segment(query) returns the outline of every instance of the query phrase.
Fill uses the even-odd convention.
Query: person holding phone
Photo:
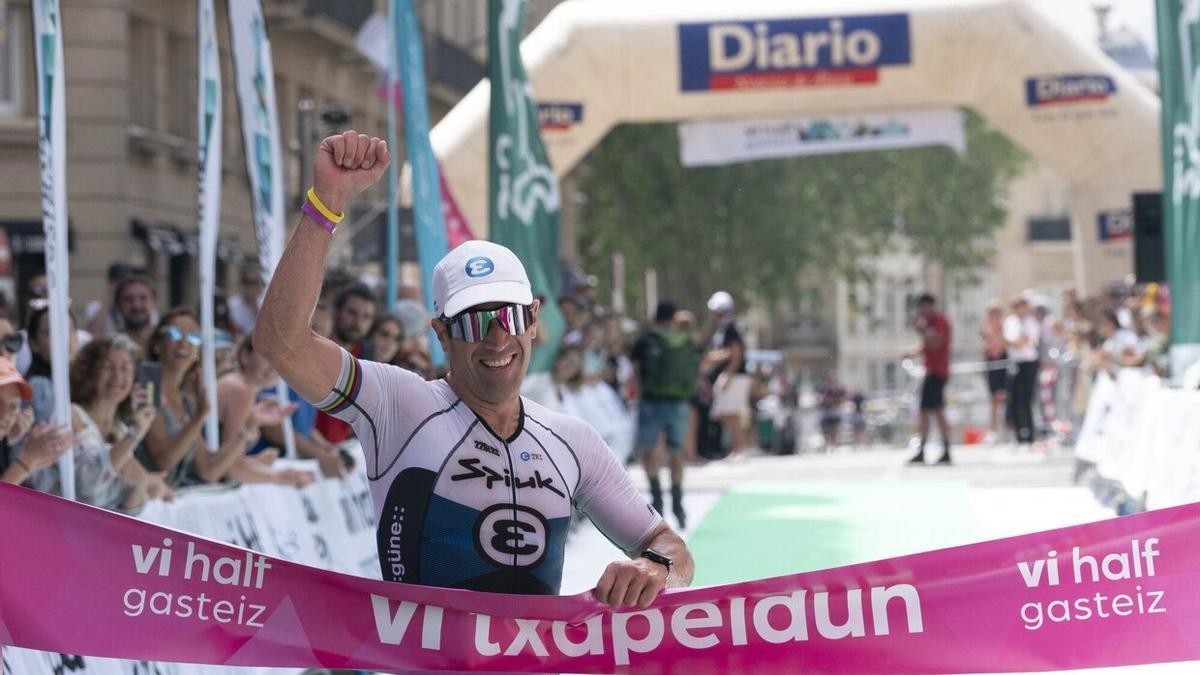
[[[149,473],[134,457],[135,449],[145,436],[157,414],[144,388],[135,386],[135,368],[141,354],[140,348],[125,335],[90,342],[80,352],[71,367],[72,417],[77,500],[107,509],[131,512],[138,510],[147,498],[173,499],[173,494],[160,473]]]

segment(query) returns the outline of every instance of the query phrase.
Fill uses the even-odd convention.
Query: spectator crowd
[[[177,490],[197,485],[227,483],[272,483],[302,487],[318,478],[318,473],[277,461],[285,444],[284,420],[291,420],[297,457],[315,460],[321,476],[338,477],[354,464],[349,425],[321,412],[289,390],[289,401],[276,397],[277,374],[255,351],[250,339],[264,288],[257,268],[241,269],[237,294],[216,297],[215,324],[217,440],[208,442],[204,422],[213,411],[200,364],[202,339],[199,314],[188,307],[161,307],[154,284],[126,264],[111,265],[105,297],[70,316],[70,426],[55,425],[46,277],[34,276],[22,291],[23,307],[0,307],[0,479],[61,495],[58,461],[67,451],[74,454],[76,500],[108,509],[134,514],[150,499],[172,500]],[[662,449],[655,439],[634,444],[635,411],[647,387],[662,387],[646,379],[658,367],[637,322],[611,312],[595,301],[595,284],[584,284],[558,299],[567,324],[547,386],[528,394],[541,402],[591,422],[624,462]],[[683,412],[670,444],[680,458],[729,454],[739,458],[751,446],[751,402],[762,381],[747,374],[745,343],[735,321],[733,297],[720,291],[709,301],[706,321],[668,302],[660,303],[658,327],[680,348],[665,377],[676,382],[666,390],[681,403]],[[416,288],[401,287],[395,313],[386,313],[375,288],[331,272],[312,317],[312,328],[360,358],[392,364],[434,379],[445,374],[431,364],[427,315]]]
[[[989,391],[991,439],[1001,440],[1008,434],[1020,447],[1027,448],[1047,440],[1070,439],[1082,421],[1096,374],[1104,371],[1114,376],[1120,368],[1138,368],[1159,376],[1167,375],[1171,304],[1167,290],[1154,283],[1139,286],[1121,285],[1085,298],[1070,289],[1061,296],[1061,313],[1055,313],[1050,298],[1027,290],[1006,303],[989,302],[979,334],[979,344],[986,367],[984,373]]]
[[[55,425],[48,307],[44,274],[31,277],[20,297],[29,298],[22,308],[0,307],[0,480],[61,495],[62,489],[58,461],[67,451],[74,455],[76,500],[108,509],[135,514],[148,499],[172,500],[177,490],[195,485],[222,483],[271,483],[303,487],[317,478],[317,473],[276,462],[285,443],[284,420],[291,419],[297,457],[315,460],[321,476],[338,477],[354,464],[354,456],[340,444],[350,435],[347,425],[321,413],[290,390],[290,401],[277,400],[274,387],[279,378],[266,361],[256,354],[250,339],[263,290],[261,276],[253,267],[241,271],[239,293],[227,299],[218,294],[215,313],[217,380],[215,396],[219,436],[211,446],[203,431],[212,408],[200,365],[202,339],[199,315],[188,308],[161,308],[153,283],[122,262],[110,266],[105,299],[87,305],[81,318],[70,312],[70,426]],[[425,335],[428,318],[409,288],[395,315],[381,313],[375,292],[363,284],[332,276],[312,319],[313,328],[361,357],[391,363],[432,377]]]
[[[0,479],[61,495],[58,458],[73,452],[75,498],[105,508],[134,514],[150,499],[171,500],[178,490],[198,485],[228,483],[272,483],[302,487],[319,478],[342,476],[355,462],[350,426],[317,410],[289,389],[287,401],[277,397],[277,375],[250,341],[264,288],[256,267],[240,270],[237,294],[217,297],[215,317],[216,390],[211,400],[199,365],[203,341],[198,314],[188,307],[162,308],[153,284],[124,263],[111,265],[105,298],[70,316],[70,425],[56,426],[45,276],[33,276],[19,295],[26,300],[19,312],[0,306]],[[669,468],[671,509],[681,527],[687,521],[681,501],[685,465],[725,457],[738,463],[763,442],[755,433],[760,400],[796,389],[779,367],[754,362],[739,327],[732,295],[716,291],[700,315],[663,300],[645,327],[596,301],[596,284],[583,282],[557,299],[566,324],[552,369],[525,392],[532,399],[591,423],[625,464],[638,461],[647,473],[653,506],[663,512],[667,492],[660,482],[660,467]],[[978,335],[990,410],[991,439],[1030,449],[1068,440],[1081,423],[1096,373],[1136,367],[1163,376],[1167,366],[1170,297],[1164,288],[1153,285],[1114,288],[1088,298],[1066,291],[1058,303],[1030,291],[989,305]],[[312,328],[360,358],[396,365],[430,379],[445,375],[431,364],[427,313],[416,288],[401,286],[395,312],[385,312],[376,288],[331,272],[311,320]],[[820,427],[830,447],[837,442],[842,408],[855,403],[850,425],[857,440],[866,428],[863,394],[846,390],[831,375],[819,388]],[[278,461],[286,444],[284,420],[291,420],[296,457],[314,460],[315,471]],[[210,443],[204,424],[215,411],[219,436]]]

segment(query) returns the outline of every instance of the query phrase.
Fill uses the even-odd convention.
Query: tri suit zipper
[[[509,473],[512,478],[510,481],[511,503],[510,503],[513,522],[518,522],[517,505],[517,499],[516,474],[510,448],[509,441],[505,439],[500,439],[497,435],[497,439],[501,441],[505,449],[505,453],[508,464]],[[510,577],[510,592],[516,593],[516,581],[517,559],[518,553],[514,546],[512,557],[512,564],[509,571]]]

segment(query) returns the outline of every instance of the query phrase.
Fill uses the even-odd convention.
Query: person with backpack
[[[652,505],[661,514],[663,510],[663,497],[659,476],[661,457],[657,449],[660,436],[665,436],[670,474],[673,512],[681,530],[686,527],[686,513],[683,506],[682,492],[686,435],[689,428],[690,400],[696,395],[701,356],[699,347],[690,335],[673,327],[676,308],[673,302],[663,301],[657,305],[654,323],[635,343],[630,356],[638,371],[640,398],[638,408],[636,444],[649,480]]]

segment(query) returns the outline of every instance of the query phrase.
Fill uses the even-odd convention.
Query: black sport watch
[[[641,557],[656,563],[664,565],[667,569],[667,575],[665,581],[669,581],[673,568],[673,562],[671,558],[653,549],[646,549],[641,553]]]

